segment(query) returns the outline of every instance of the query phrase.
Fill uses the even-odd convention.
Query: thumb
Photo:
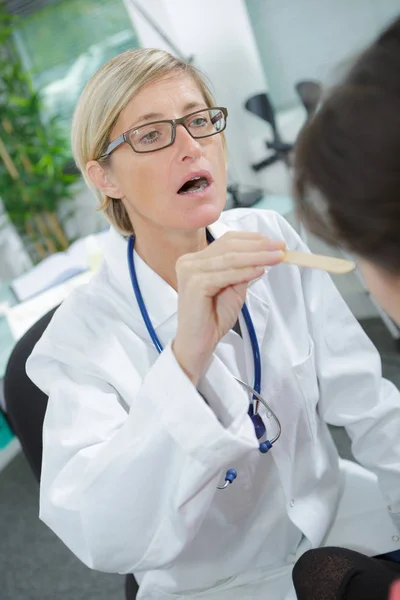
[[[249,283],[242,283],[232,286],[232,288],[239,296],[241,298],[245,301],[248,284]]]
[[[389,600],[400,600],[400,580],[398,580],[392,585],[390,593]]]

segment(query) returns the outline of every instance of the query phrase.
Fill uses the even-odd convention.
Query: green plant
[[[35,262],[56,251],[64,249],[68,246],[68,241],[57,216],[59,206],[64,200],[72,197],[73,185],[79,178],[78,174],[67,173],[67,168],[71,161],[68,146],[56,117],[45,123],[42,117],[40,96],[38,92],[33,90],[29,74],[24,71],[21,60],[14,44],[13,33],[15,18],[7,13],[4,7],[0,2],[0,195],[10,219],[23,239],[28,251]]]

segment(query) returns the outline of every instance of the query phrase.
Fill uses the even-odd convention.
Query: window
[[[386,0],[379,2],[372,0],[246,0],[247,9],[274,105],[279,110],[291,108],[299,102],[294,86],[301,79],[316,79],[324,82],[334,80],[342,65],[346,66],[366,44],[369,44],[390,21],[399,15],[399,0]]]
[[[77,100],[85,84],[98,68],[112,57],[128,49],[136,48],[140,46],[137,34],[134,30],[129,17],[121,0],[53,0],[50,4],[30,14],[21,17],[16,36],[16,42],[25,67],[31,74],[34,87],[41,92],[44,103],[44,118],[50,118],[59,114],[60,121],[69,137],[72,114]]]

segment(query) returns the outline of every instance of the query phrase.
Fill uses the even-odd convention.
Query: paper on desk
[[[71,292],[75,288],[88,282],[93,275],[93,271],[88,271],[42,293],[29,300],[5,310],[4,313],[7,319],[12,334],[15,340],[19,340],[24,334],[33,325],[44,315],[63,301]]]
[[[102,256],[105,237],[109,231],[107,230],[94,235],[90,235],[75,242],[64,252],[58,252],[46,258],[27,272],[17,278],[11,283],[11,287],[17,298],[21,302],[29,299],[86,271],[89,269],[93,269],[94,265],[98,266]]]

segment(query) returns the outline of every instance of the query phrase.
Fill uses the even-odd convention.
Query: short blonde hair
[[[116,123],[121,112],[136,93],[153,82],[166,76],[181,73],[191,76],[198,86],[208,107],[215,105],[213,96],[203,74],[191,65],[162,50],[146,48],[127,51],[113,58],[100,68],[88,82],[79,99],[74,112],[71,138],[73,155],[77,166],[80,170],[88,186],[95,194],[108,220],[122,233],[126,235],[133,233],[132,225],[122,201],[108,197],[98,190],[91,181],[86,172],[86,165],[91,160],[99,160],[110,142],[110,134]]]

